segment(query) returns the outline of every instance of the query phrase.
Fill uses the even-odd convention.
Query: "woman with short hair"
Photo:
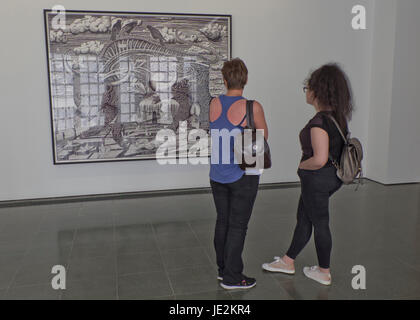
[[[217,218],[214,239],[214,243],[219,274],[218,278],[221,282],[221,286],[225,289],[247,289],[256,286],[256,280],[243,275],[243,268],[242,253],[248,225],[257,193],[261,173],[255,169],[245,171],[240,168],[239,164],[235,163],[234,148],[234,135],[242,132],[247,124],[246,117],[246,100],[243,96],[243,91],[248,79],[248,71],[243,61],[237,58],[232,60],[225,62],[222,71],[224,82],[227,89],[227,93],[212,100],[210,104],[209,117],[212,140],[212,150],[210,174],[210,182],[217,213]],[[264,130],[264,137],[268,139],[268,130],[261,104],[255,101],[253,107],[255,128]],[[229,143],[223,143],[223,139],[228,139]]]

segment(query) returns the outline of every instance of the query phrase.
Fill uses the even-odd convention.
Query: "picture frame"
[[[44,17],[48,72],[53,160],[54,164],[68,164],[98,162],[141,160],[156,160],[156,153],[163,141],[155,138],[161,130],[171,130],[177,135],[181,129],[209,131],[208,111],[210,99],[225,92],[221,70],[224,61],[230,60],[232,56],[232,15],[198,14],[68,10],[61,12],[56,10],[44,9]],[[178,144],[171,154],[178,158],[186,157],[186,153],[180,152]],[[194,145],[194,141],[188,141],[188,148]]]

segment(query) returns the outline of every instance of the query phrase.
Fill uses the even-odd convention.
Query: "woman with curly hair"
[[[309,241],[314,229],[314,237],[319,266],[306,267],[302,270],[307,277],[325,285],[331,285],[330,260],[330,255],[332,247],[332,240],[329,225],[329,199],[343,184],[336,174],[336,169],[332,162],[340,159],[344,143],[337,128],[330,117],[334,117],[343,131],[347,136],[348,128],[347,123],[351,118],[353,106],[350,84],[345,74],[337,64],[328,64],[314,71],[305,82],[306,102],[315,108],[316,114],[303,129],[300,133],[300,141],[302,149],[302,156],[298,171],[298,175],[301,182],[301,193],[297,213],[297,223],[289,250],[283,257],[275,257],[275,261],[263,264],[263,269],[273,272],[279,272],[289,274],[295,274],[294,262],[296,258]]]

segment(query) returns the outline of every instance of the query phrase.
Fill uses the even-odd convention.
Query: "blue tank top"
[[[212,141],[211,154],[210,179],[216,182],[223,183],[232,183],[240,179],[245,173],[235,162],[234,149],[234,137],[245,130],[241,126],[244,121],[246,116],[244,118],[239,125],[235,126],[227,119],[227,112],[232,104],[240,100],[245,99],[241,96],[228,96],[222,95],[219,97],[222,108],[222,112],[219,118],[213,122],[210,122],[211,137]],[[230,141],[228,146],[226,141]],[[223,139],[225,139],[225,143],[223,143]]]

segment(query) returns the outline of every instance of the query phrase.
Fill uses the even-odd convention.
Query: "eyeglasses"
[[[303,88],[303,92],[306,93],[309,88],[306,86],[304,87]]]

